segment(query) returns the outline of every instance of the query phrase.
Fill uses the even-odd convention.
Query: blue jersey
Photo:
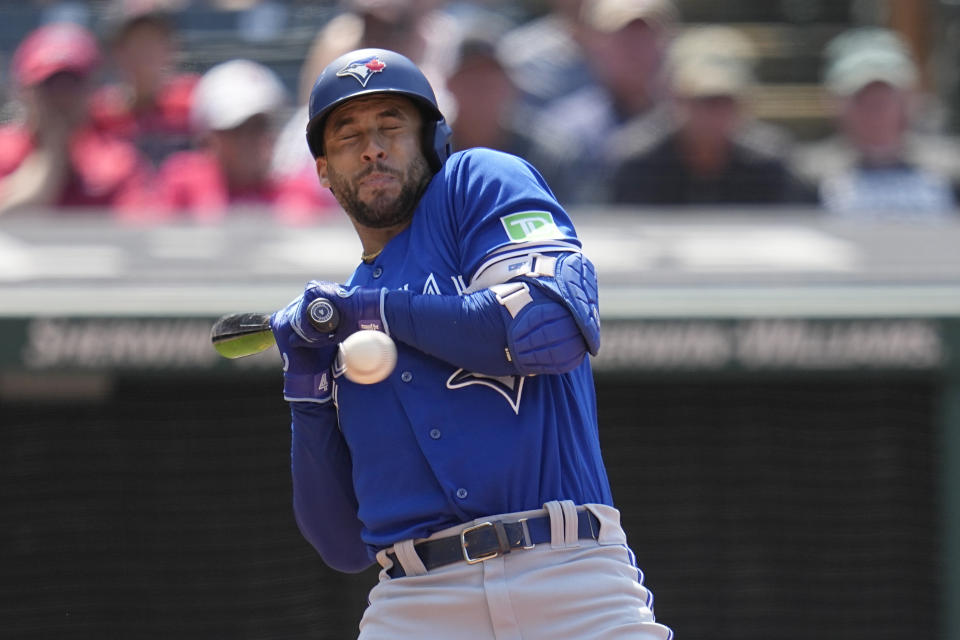
[[[335,372],[334,395],[341,431],[351,456],[353,485],[363,526],[362,539],[374,550],[483,516],[541,508],[546,501],[569,499],[579,503],[613,503],[600,452],[594,389],[589,357],[571,372],[553,375],[495,377],[472,373],[398,341],[398,361],[394,371],[382,384],[360,385]],[[579,250],[580,244],[570,220],[538,173],[526,162],[514,156],[483,149],[471,149],[451,155],[424,192],[408,228],[392,239],[372,264],[362,263],[350,278],[349,286],[403,289],[417,293],[456,296],[478,286],[495,257],[525,251],[559,252]],[[451,326],[450,341],[470,341],[472,336]]]

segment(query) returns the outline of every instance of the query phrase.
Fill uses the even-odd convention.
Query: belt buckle
[[[468,550],[465,538],[468,533],[487,527],[494,527],[492,522],[488,521],[463,529],[460,534],[460,541],[461,547],[465,561],[469,564],[474,564],[495,558],[500,554],[499,549],[475,558],[471,556]]]

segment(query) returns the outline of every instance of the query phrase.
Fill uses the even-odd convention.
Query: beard
[[[353,181],[335,171],[328,165],[328,179],[330,183],[330,189],[339,203],[345,211],[356,223],[369,228],[384,228],[396,226],[409,221],[424,189],[432,177],[427,162],[421,155],[414,159],[405,173],[378,163],[368,167],[355,176]],[[381,191],[374,193],[370,202],[364,202],[359,199],[357,182],[374,171],[395,176],[401,179],[401,191],[396,197],[392,197]]]

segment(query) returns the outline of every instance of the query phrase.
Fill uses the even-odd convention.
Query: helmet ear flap
[[[439,121],[425,121],[423,129],[424,134],[423,147],[427,161],[433,173],[437,173],[452,151],[450,140],[453,131],[442,117]]]
[[[323,155],[323,142],[321,138],[323,126],[319,126],[321,123],[311,120],[308,124],[306,130],[306,139],[308,147],[314,159],[318,158]]]

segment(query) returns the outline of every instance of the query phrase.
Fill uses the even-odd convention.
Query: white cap
[[[581,8],[581,14],[584,21],[587,25],[599,31],[610,33],[618,31],[634,20],[641,20],[656,28],[663,28],[671,26],[678,21],[679,17],[675,3],[671,0],[585,0]]]
[[[873,27],[862,27],[849,30],[834,38],[826,47],[826,67],[824,73],[824,83],[828,90],[839,96],[851,96],[873,82],[882,82],[899,89],[909,89],[915,86],[918,79],[918,72],[907,45],[897,33],[886,29]]]
[[[284,105],[287,93],[277,75],[265,66],[249,60],[236,59],[214,66],[203,75],[194,90],[191,117],[192,125],[200,131],[233,129],[255,115],[262,114],[271,115]]]
[[[754,82],[753,67],[755,52],[753,45],[743,33],[733,28],[722,26],[689,27],[673,43],[669,52],[668,63],[671,72],[673,89],[677,95],[687,97],[741,96],[751,88]]]

